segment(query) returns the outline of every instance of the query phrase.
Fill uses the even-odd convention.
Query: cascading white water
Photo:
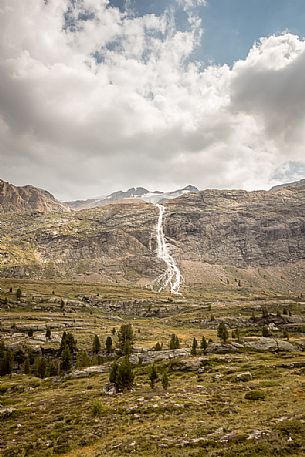
[[[160,204],[156,204],[159,210],[159,214],[158,221],[156,228],[157,248],[157,257],[165,262],[167,266],[165,273],[155,280],[155,283],[159,285],[159,292],[169,286],[171,293],[176,294],[180,294],[179,290],[181,285],[181,273],[174,259],[171,255],[169,249],[164,233],[163,226],[163,219],[165,210],[164,206]]]

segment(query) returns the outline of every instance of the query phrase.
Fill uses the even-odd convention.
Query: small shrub
[[[265,400],[266,396],[266,395],[263,391],[257,390],[253,390],[251,391],[246,393],[245,395],[245,399],[250,400]]]
[[[104,407],[101,403],[101,402],[97,400],[93,402],[92,407],[92,415],[95,417],[103,415],[104,411]]]

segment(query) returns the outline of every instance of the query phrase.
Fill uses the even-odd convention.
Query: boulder
[[[236,375],[236,381],[246,382],[252,380],[252,374],[249,372],[242,372],[244,373],[240,373]]]
[[[103,390],[106,395],[115,395],[117,393],[117,389],[115,384],[110,382],[105,385]]]

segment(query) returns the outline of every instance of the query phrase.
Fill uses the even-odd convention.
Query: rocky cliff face
[[[201,283],[219,287],[234,286],[272,287],[283,290],[304,288],[305,267],[305,185],[256,192],[209,190],[197,193],[191,193],[165,203],[164,231],[172,253],[182,271],[186,283]],[[67,213],[21,214],[3,214],[0,229],[0,275],[8,275],[53,278],[65,278],[125,282],[148,284],[164,271],[165,264],[156,258],[156,229],[158,210],[153,204],[140,201],[130,202],[126,201],[98,208]]]
[[[248,192],[239,190],[208,190],[195,194],[190,194],[167,203],[167,217],[165,225],[165,232],[177,247],[177,251],[182,259],[198,261],[213,264],[219,264],[232,265],[240,267],[276,265],[305,259],[305,181],[303,186],[282,188],[265,191]]]
[[[53,211],[64,212],[70,209],[58,201],[47,191],[28,185],[21,187],[15,186],[0,179],[0,212],[13,212],[36,211],[44,212]]]

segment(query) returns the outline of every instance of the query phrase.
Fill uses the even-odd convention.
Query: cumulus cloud
[[[205,2],[198,0],[184,0],[179,6],[189,13],[189,29],[183,32],[176,27],[174,9],[169,9],[159,16],[151,14],[139,17],[110,6],[107,0],[83,0],[76,2],[68,0],[2,0],[0,8],[0,135],[1,177],[20,184],[27,182],[46,188],[62,199],[94,196],[135,185],[167,189],[190,183],[202,187],[232,187],[255,188],[268,186],[276,169],[287,162],[303,163],[305,91],[302,81],[305,62],[305,44],[303,40],[290,34],[269,37],[254,45],[246,59],[235,63],[233,67],[202,66],[190,58],[201,38],[201,22],[193,8]]]

